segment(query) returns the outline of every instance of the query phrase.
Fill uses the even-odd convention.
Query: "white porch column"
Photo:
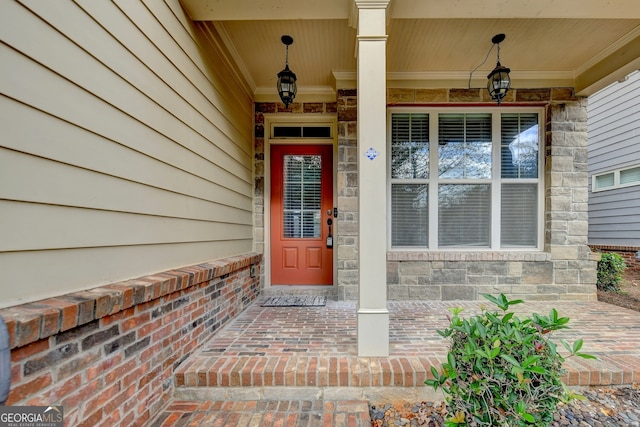
[[[355,0],[358,12],[357,71],[357,115],[359,219],[359,300],[357,312],[358,336],[358,356],[389,356],[389,312],[387,307],[386,256],[387,247],[386,236],[386,69],[386,9],[391,0]]]

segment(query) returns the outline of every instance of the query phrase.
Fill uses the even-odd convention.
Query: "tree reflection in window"
[[[407,114],[394,114],[392,124],[391,170],[392,178],[409,179],[427,179],[429,175],[429,119],[428,114]]]
[[[443,179],[490,179],[492,169],[491,114],[486,113],[480,114],[450,113],[439,115],[438,142],[438,165],[439,177]]]
[[[538,123],[538,115],[534,113],[522,114],[514,114],[502,114],[501,127],[501,150],[502,178],[538,178],[538,173],[539,130]]]

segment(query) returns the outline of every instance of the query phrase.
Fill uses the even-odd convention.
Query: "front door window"
[[[285,155],[283,177],[284,181],[283,222],[283,233],[285,238],[316,238],[321,236],[321,172],[322,160],[321,156],[311,155]]]

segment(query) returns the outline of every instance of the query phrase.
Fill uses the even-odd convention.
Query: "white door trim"
[[[312,144],[316,145],[331,144],[333,148],[333,165],[332,169],[333,183],[333,204],[337,207],[337,162],[338,158],[337,141],[337,114],[302,114],[268,113],[264,115],[264,175],[263,228],[264,250],[263,254],[264,276],[264,285],[265,289],[271,288],[271,241],[270,212],[271,206],[270,202],[271,186],[271,144],[294,145]],[[295,123],[302,125],[310,124],[315,125],[327,125],[331,127],[331,138],[316,139],[312,138],[272,138],[272,127],[279,124],[291,125]],[[333,286],[337,286],[337,256],[338,252],[337,229],[337,222],[334,218],[333,232],[334,236],[333,267]]]

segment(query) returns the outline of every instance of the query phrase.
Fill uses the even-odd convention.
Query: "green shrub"
[[[470,426],[497,426],[501,427],[548,426],[552,420],[559,400],[567,400],[576,396],[567,390],[561,380],[566,371],[562,367],[565,358],[557,352],[556,346],[549,338],[550,332],[568,327],[569,317],[560,317],[554,308],[547,317],[536,314],[522,320],[509,311],[509,306],[522,303],[522,300],[509,300],[503,295],[496,297],[484,294],[484,297],[498,306],[503,312],[485,311],[466,320],[460,317],[461,309],[453,309],[449,327],[437,332],[452,342],[446,363],[442,364],[440,371],[432,366],[431,371],[434,378],[424,382],[436,390],[441,387],[445,393],[450,413],[445,427]],[[572,345],[560,340],[570,355],[588,358],[595,357],[581,352],[583,340],[578,340]]]
[[[626,267],[626,264],[622,256],[616,253],[601,253],[601,259],[597,264],[597,288],[604,291],[619,292],[623,280],[622,278],[622,274]]]

